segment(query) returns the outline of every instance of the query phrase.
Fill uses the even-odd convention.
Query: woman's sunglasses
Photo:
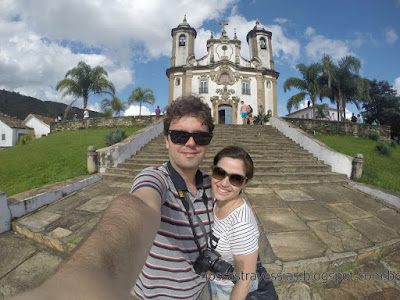
[[[212,169],[212,177],[218,180],[223,180],[226,176],[227,178],[228,175],[230,184],[231,184],[236,187],[240,187],[247,179],[246,177],[238,174],[230,174],[226,172],[223,168],[217,166],[213,166]]]
[[[191,133],[186,131],[178,130],[168,130],[168,134],[170,135],[172,143],[183,145],[181,144],[186,144],[188,140],[192,137],[197,145],[202,146],[209,145],[213,136],[213,134],[209,132],[193,132]]]

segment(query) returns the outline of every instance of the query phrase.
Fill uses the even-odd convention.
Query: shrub
[[[380,140],[379,139],[379,134],[376,132],[369,132],[368,135],[369,139],[376,141]]]
[[[391,141],[390,145],[394,148],[397,148],[398,146],[398,142],[395,140],[391,140]]]
[[[119,142],[120,142],[126,138],[126,134],[124,130],[120,129],[116,129],[108,133],[105,137],[105,141],[106,145],[110,146]]]
[[[387,156],[391,156],[392,154],[392,149],[386,144],[382,142],[378,142],[376,146],[376,149],[382,154]]]
[[[34,130],[30,131],[29,132],[29,133],[25,135],[23,135],[19,138],[18,145],[24,145],[29,142],[36,139],[35,135],[33,131]]]

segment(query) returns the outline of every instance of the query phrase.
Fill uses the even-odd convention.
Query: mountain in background
[[[64,112],[67,107],[67,105],[63,103],[48,101],[43,101],[29,96],[25,96],[15,92],[11,92],[3,90],[0,90],[0,113],[6,114],[13,117],[23,120],[31,113],[40,115],[50,117],[55,119],[57,115],[62,114],[64,115]],[[68,115],[66,119],[72,119],[73,115],[77,112],[79,118],[83,118],[83,109],[78,108],[73,106],[69,111]],[[90,117],[98,117],[99,113],[95,111],[90,111]]]

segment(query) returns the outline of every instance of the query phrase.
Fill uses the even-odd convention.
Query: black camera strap
[[[198,221],[198,223],[205,237],[207,246],[211,247],[214,249],[216,247],[212,247],[212,245],[211,241],[209,243],[208,236],[204,224],[200,218],[195,212],[194,206],[193,205],[188,196],[186,191],[178,190],[178,194],[187,212],[187,216],[191,227],[195,242],[199,252],[200,255],[202,253],[201,249],[195,229],[192,218],[190,216],[190,209],[196,217]],[[203,188],[203,193],[202,198],[203,202],[205,205],[207,213],[210,229],[210,238],[212,239],[213,238],[211,225],[211,221],[208,208],[208,198]]]
[[[195,229],[192,218],[190,216],[190,210],[189,206],[190,200],[187,199],[187,197],[186,193],[180,190],[179,189],[178,193],[184,206],[186,210],[189,223],[191,227],[194,238],[194,240],[198,249],[199,253],[201,253],[201,249]],[[193,209],[193,214],[195,214],[195,212]]]
[[[210,216],[208,208],[208,198],[205,192],[204,188],[202,188],[203,193],[202,198],[204,204],[206,208],[210,229],[210,243],[207,234],[204,224],[200,218],[196,213],[193,205],[190,199],[187,194],[187,190],[177,190],[178,194],[184,206],[187,213],[187,217],[191,228],[194,239],[200,255],[201,255],[202,251],[200,245],[198,236],[197,236],[193,221],[190,215],[190,210],[197,217],[198,223],[204,235],[206,242],[207,246],[211,246],[213,250],[214,248],[211,241],[213,239]],[[169,169],[170,162],[167,163],[166,169],[170,177],[171,173]]]

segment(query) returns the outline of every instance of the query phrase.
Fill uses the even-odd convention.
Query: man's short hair
[[[213,120],[210,107],[198,97],[192,95],[178,98],[171,103],[168,107],[166,112],[166,116],[164,120],[164,135],[167,136],[170,125],[173,120],[179,119],[183,117],[193,117],[198,119],[202,121],[202,123],[208,127],[208,131],[211,132],[214,130]]]

